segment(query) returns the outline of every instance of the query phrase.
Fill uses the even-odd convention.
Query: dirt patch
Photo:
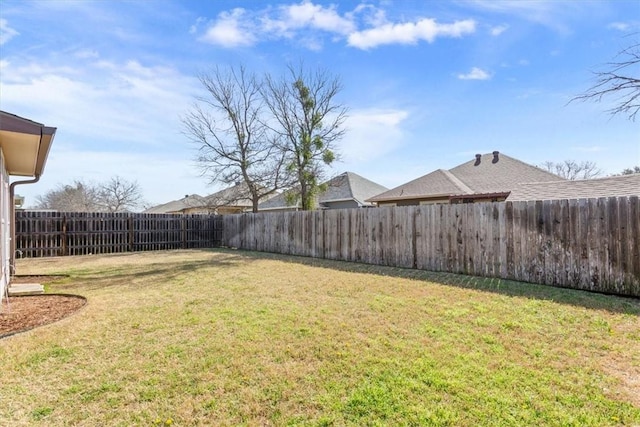
[[[12,296],[3,302],[0,308],[0,339],[13,334],[58,321],[76,312],[86,304],[86,298],[73,295],[50,294],[48,295],[18,296]]]

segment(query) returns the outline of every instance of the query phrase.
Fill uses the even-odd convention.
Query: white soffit
[[[2,130],[0,133],[0,146],[3,152],[5,160],[5,167],[8,174],[22,176],[34,176],[36,173],[36,169],[41,137],[37,135]]]

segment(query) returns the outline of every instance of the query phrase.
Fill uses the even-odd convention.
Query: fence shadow
[[[76,290],[89,291],[108,288],[152,288],[155,284],[154,277],[159,281],[166,282],[183,277],[187,273],[205,268],[215,268],[219,269],[238,268],[250,260],[240,254],[229,251],[222,257],[214,257],[189,261],[163,262],[156,262],[139,266],[132,264],[92,270],[89,274],[73,274],[52,282],[58,291],[69,291]],[[215,251],[207,249],[198,249],[202,251]],[[126,256],[130,254],[117,254],[117,256]]]
[[[520,297],[543,300],[590,309],[640,316],[640,298],[611,295],[594,292],[507,280],[498,278],[490,278],[443,272],[438,272],[349,262],[280,254],[239,250],[243,257],[249,259],[272,259],[292,263],[333,269],[342,271],[378,275],[436,283],[443,285],[494,293],[507,296]],[[216,249],[224,251],[236,251],[228,249]]]

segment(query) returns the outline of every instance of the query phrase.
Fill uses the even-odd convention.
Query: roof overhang
[[[473,199],[477,200],[484,199],[505,198],[509,196],[510,191],[500,191],[502,192],[480,193],[467,194],[457,195],[453,195],[449,197],[450,201],[469,199]]]
[[[385,203],[401,201],[408,200],[426,200],[447,198],[452,195],[449,193],[444,193],[440,194],[433,194],[415,195],[383,197],[384,198],[375,197],[365,200],[366,202],[375,203]]]
[[[6,170],[9,175],[22,176],[32,176],[39,177],[43,172],[51,145],[56,132],[56,128],[47,126],[0,110],[0,144],[4,157]]]

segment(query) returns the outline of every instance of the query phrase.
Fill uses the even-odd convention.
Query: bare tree
[[[59,185],[54,190],[50,190],[42,196],[37,196],[35,208],[40,209],[49,209],[62,211],[88,212],[101,210],[98,188],[94,185],[78,180],[76,180],[72,185]]]
[[[640,173],[640,166],[635,166],[631,168],[626,168],[623,170],[622,170],[620,174],[616,174],[613,176],[622,175],[627,175],[636,174]]]
[[[540,167],[563,178],[570,180],[589,179],[595,178],[602,175],[602,170],[598,168],[594,162],[588,161],[579,162],[572,160],[566,160],[562,162],[545,161]]]
[[[259,200],[290,184],[285,166],[285,155],[277,141],[277,136],[266,124],[268,111],[265,107],[261,92],[261,83],[256,76],[247,72],[244,67],[233,68],[223,71],[216,67],[210,74],[203,74],[198,77],[207,92],[206,96],[198,97],[196,102],[182,120],[186,134],[198,148],[197,160],[203,175],[208,177],[211,183],[237,184],[244,183],[244,186],[236,185],[237,189],[245,189],[232,196],[239,199],[251,199],[253,207],[253,212],[257,212]]]
[[[594,72],[596,79],[595,84],[584,93],[573,98],[570,102],[577,100],[583,101],[592,100],[599,102],[605,97],[614,96],[616,102],[615,106],[607,111],[613,115],[622,114],[628,115],[629,120],[634,121],[640,108],[640,75],[638,74],[640,70],[640,43],[635,43],[629,47],[620,51],[616,57],[618,61],[607,63],[607,69],[603,71],[598,71]]]
[[[41,196],[36,196],[35,209],[49,209],[61,211],[86,212],[120,212],[134,209],[143,203],[140,188],[137,182],[130,182],[120,177],[116,176],[103,184],[93,184],[78,180],[70,185],[60,185]]]
[[[143,203],[141,191],[139,184],[135,181],[128,181],[119,176],[115,176],[108,181],[98,186],[98,197],[101,210],[109,212],[115,212],[132,211],[142,206]]]
[[[331,76],[326,70],[306,71],[301,64],[298,69],[288,66],[289,74],[279,80],[267,76],[264,95],[277,126],[273,127],[283,139],[283,148],[287,153],[287,167],[295,176],[296,185],[288,191],[288,201],[292,201],[295,195],[299,195],[302,209],[309,210],[315,208],[315,199],[322,188],[321,183],[325,177],[325,167],[333,162],[338,157],[335,144],[345,133],[343,126],[347,111],[345,107],[335,100],[342,87],[339,78]]]

